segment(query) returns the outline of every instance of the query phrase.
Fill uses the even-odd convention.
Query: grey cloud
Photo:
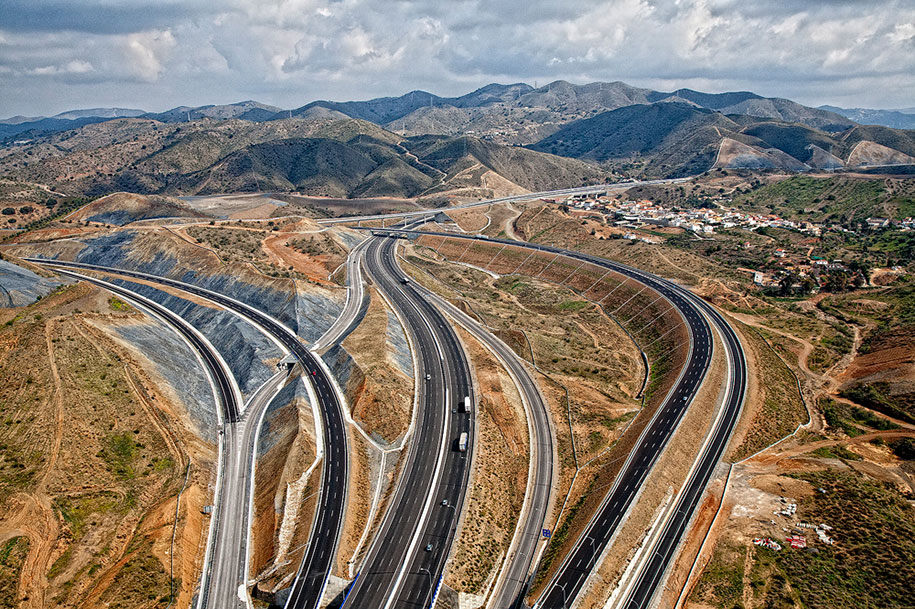
[[[316,98],[361,99],[422,88],[445,95],[459,94],[488,82],[623,80],[639,86],[689,86],[714,91],[745,89],[816,104],[854,99],[853,105],[910,106],[915,94],[915,45],[915,6],[910,2],[887,0],[866,3],[840,0],[813,3],[797,0],[747,2],[735,0],[583,0],[575,1],[397,0],[389,2],[366,0],[228,0],[215,10],[205,0],[156,2],[149,0],[53,0],[49,2],[0,0],[0,115],[19,113],[24,106],[47,104],[46,113],[80,105],[138,105],[158,109],[181,104],[221,103],[249,97],[293,108]]]
[[[212,5],[203,2],[153,1],[132,2],[125,0],[118,2],[107,2],[96,0],[53,0],[49,1],[29,0],[3,0],[0,4],[0,11],[3,15],[0,28],[8,31],[33,32],[75,31],[99,34],[114,34],[134,32],[152,28],[163,27],[213,11]]]

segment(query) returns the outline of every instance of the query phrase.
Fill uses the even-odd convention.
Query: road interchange
[[[434,377],[424,382],[416,401],[425,403],[416,425],[429,414],[428,438],[439,438],[438,450],[423,445],[420,430],[411,446],[402,480],[363,567],[349,592],[344,607],[392,607],[424,605],[434,600],[454,537],[468,480],[473,428],[469,414],[464,422],[448,407],[472,392],[469,367],[453,332],[433,305],[434,296],[413,288],[396,265],[394,240],[374,238],[365,243],[365,270],[401,317],[421,352],[420,362],[435,362],[433,346],[442,365]],[[648,565],[643,569],[625,607],[641,607],[649,604],[689,522],[690,516],[725,448],[742,404],[746,373],[742,352],[733,330],[711,306],[678,285],[627,266],[577,252],[543,245],[449,233],[387,230],[393,233],[438,235],[474,239],[550,252],[613,270],[642,283],[664,297],[681,312],[690,334],[690,354],[677,382],[643,434],[594,519],[534,607],[567,607],[584,588],[601,548],[605,547],[627,514],[647,476],[704,379],[712,354],[711,321],[722,336],[729,363],[733,368],[724,413],[681,496],[674,517],[664,523],[664,531]],[[286,607],[313,607],[320,601],[334,556],[342,515],[342,507],[333,545],[319,553],[317,542],[311,544]],[[222,296],[221,306],[238,311],[238,301],[189,284],[135,272],[95,267],[95,269],[162,283],[205,297]],[[288,334],[307,356],[296,355],[309,371],[323,371],[323,367],[287,328],[287,336],[280,332],[274,335],[295,353]],[[459,429],[471,435],[467,454],[444,448]],[[331,347],[353,328],[352,317],[327,334],[323,349]],[[329,477],[325,458],[324,487],[346,485],[347,477]],[[391,544],[396,532],[411,531],[406,544]],[[411,474],[410,468],[428,469],[433,455],[435,467],[431,473]],[[432,416],[436,399],[445,407],[439,420]],[[498,583],[525,579],[509,572]],[[316,530],[329,505],[322,505],[316,518]],[[325,447],[334,445],[325,421]],[[311,566],[315,562],[328,565],[322,575]],[[271,327],[277,321],[265,316],[257,322]],[[528,567],[513,572],[527,574],[534,553],[528,552]],[[508,597],[500,594],[492,606],[501,607]],[[55,262],[59,265],[89,268],[88,264]],[[359,256],[347,271],[359,273]],[[345,428],[341,415],[342,444],[345,455]],[[441,495],[443,502],[436,506],[432,495]],[[394,216],[418,217],[427,211]],[[421,380],[428,374],[421,369],[415,372]],[[411,520],[419,525],[410,530],[405,523]],[[414,494],[426,501],[409,501]]]
[[[323,595],[336,553],[345,513],[349,463],[346,429],[342,411],[342,400],[326,367],[321,360],[304,346],[293,331],[270,316],[231,297],[191,284],[142,272],[84,263],[32,258],[30,262],[58,268],[80,269],[108,273],[155,283],[186,292],[214,303],[241,316],[266,332],[293,354],[306,371],[305,375],[319,404],[321,416],[315,423],[323,435],[318,451],[323,457],[322,485],[316,517],[305,553],[293,583],[286,607],[292,609],[310,609],[317,607]],[[220,574],[212,577],[205,568],[201,583],[206,584],[212,579],[237,583],[220,587],[220,603],[234,603],[239,594],[238,587],[246,582],[246,573],[239,582],[239,564],[245,553],[229,552],[224,562],[214,563],[213,570]],[[245,478],[238,487],[246,492],[234,493],[230,498],[236,505],[235,513],[247,513],[249,501],[247,490],[249,485]],[[241,535],[247,540],[247,526],[236,526],[238,540],[226,543],[244,548]],[[234,469],[241,477],[246,459],[239,459],[239,465]],[[226,605],[200,603],[200,607],[223,609]],[[237,409],[226,418],[229,423],[239,420]],[[208,586],[204,584],[201,599],[209,601]],[[233,428],[231,433],[225,434],[227,443],[236,434]],[[233,453],[241,452],[233,442]]]

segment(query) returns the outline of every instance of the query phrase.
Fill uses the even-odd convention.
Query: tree
[[[2,210],[2,214],[5,215],[13,215],[16,213],[14,208],[10,207],[7,207]]]

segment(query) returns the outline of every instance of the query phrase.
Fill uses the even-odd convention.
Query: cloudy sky
[[[489,82],[545,83],[562,78],[576,83],[617,80],[662,90],[689,87],[705,91],[750,90],[764,95],[786,97],[805,103],[886,108],[915,106],[915,0],[608,0],[331,0],[0,0],[0,115],[46,115],[73,108],[117,106],[159,111],[172,107],[253,99],[291,109],[316,99],[362,99],[423,89],[442,95],[462,94]]]

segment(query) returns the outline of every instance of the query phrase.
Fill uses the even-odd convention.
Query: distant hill
[[[714,110],[727,115],[734,114],[760,118],[769,118],[787,122],[797,123],[833,132],[840,131],[852,126],[852,122],[845,117],[823,109],[811,108],[786,99],[778,98],[766,98],[750,92],[733,92],[717,94],[708,94],[686,89],[681,89],[668,94],[653,92],[648,96],[650,101],[689,101],[700,107]]]
[[[60,113],[52,117],[31,117],[17,116],[6,119],[0,120],[0,141],[21,134],[25,134],[30,137],[44,133],[55,132],[80,127],[84,125],[118,118],[139,116],[144,114],[144,110],[121,108],[94,108],[90,109],[73,110]]]
[[[0,174],[47,185],[61,192],[98,196],[120,191],[143,194],[186,195],[237,192],[291,192],[338,197],[411,197],[472,189],[482,195],[497,185],[517,189],[546,189],[598,182],[607,178],[605,171],[584,162],[467,137],[428,136],[405,139],[370,122],[347,118],[285,119],[258,123],[237,119],[218,121],[207,119],[185,123],[163,123],[139,117],[95,124],[77,130],[51,135],[17,149],[18,153],[0,158]],[[104,207],[86,217],[111,223],[125,220],[107,216]],[[140,205],[130,218],[144,217],[149,206]],[[162,201],[154,201],[156,210],[163,209]],[[180,216],[179,209],[167,213]]]
[[[187,122],[206,119],[219,120],[236,119],[257,122],[295,118],[352,118],[368,121],[409,136],[431,134],[452,135],[463,134],[479,136],[502,143],[529,144],[539,141],[566,124],[626,106],[659,102],[682,103],[719,112],[798,123],[831,132],[843,131],[854,124],[848,117],[825,108],[811,108],[786,99],[763,97],[751,92],[705,93],[688,89],[664,92],[635,87],[622,82],[597,82],[579,85],[560,80],[535,88],[523,83],[502,84],[493,83],[461,96],[443,97],[419,89],[399,96],[357,101],[316,100],[289,111],[251,100],[224,105],[180,106],[164,112],[152,113],[117,108],[69,111],[50,118],[12,117],[0,122],[0,141],[24,132],[27,139],[37,135],[75,128],[87,123],[52,122],[80,119],[95,122],[128,116],[137,116],[168,123]]]
[[[825,105],[818,108],[838,114],[861,125],[879,125],[899,129],[915,129],[915,108],[904,110],[881,110],[861,108],[853,108],[849,109]]]
[[[72,120],[89,117],[110,118],[138,117],[146,113],[144,110],[124,108],[94,108],[88,109],[72,110],[60,113],[50,118]]]
[[[529,147],[534,150],[616,166],[635,165],[647,176],[675,177],[694,174],[716,167],[805,171],[814,169],[867,168],[882,166],[909,165],[915,161],[915,132],[896,130],[884,127],[853,125],[840,132],[829,132],[800,123],[757,118],[743,114],[726,114],[690,104],[691,92],[680,91],[677,97],[687,101],[665,101],[627,106],[568,124]],[[731,109],[736,96],[704,101]],[[742,104],[753,100],[748,97],[736,103]]]
[[[545,137],[563,125],[610,110],[659,102],[679,103],[720,112],[798,123],[836,133],[855,124],[845,117],[823,109],[811,108],[786,99],[766,98],[750,92],[736,92],[712,94],[685,89],[669,92],[661,92],[635,87],[622,82],[600,82],[578,85],[559,80],[538,88],[532,88],[527,85],[489,85],[460,98],[442,98],[423,91],[415,91],[401,97],[376,99],[363,102],[315,102],[302,109],[318,106],[384,125],[390,129],[412,135],[431,133],[444,134],[472,133],[505,143],[531,144]]]
[[[225,120],[237,118],[256,122],[273,118],[280,112],[280,108],[249,100],[226,105],[208,105],[196,107],[181,106],[161,113],[146,113],[141,117],[168,123],[183,122],[204,119]]]
[[[608,171],[633,176],[662,177],[692,175],[715,167],[795,171],[851,169],[871,171],[911,164],[915,156],[914,132],[875,125],[860,125],[828,109],[807,107],[787,99],[763,97],[749,91],[706,93],[686,88],[664,93],[617,82],[577,85],[561,80],[536,88],[523,83],[488,85],[459,97],[442,97],[423,91],[363,101],[314,101],[291,111],[249,100],[231,104],[185,107],[128,118],[109,117],[138,111],[116,108],[73,111],[35,121],[16,116],[0,126],[0,173],[74,194],[104,194],[121,191],[155,194],[265,190],[299,190],[332,196],[409,196],[451,188],[483,188],[487,172],[500,176],[506,188],[530,188],[540,185],[575,184],[598,179]]]

